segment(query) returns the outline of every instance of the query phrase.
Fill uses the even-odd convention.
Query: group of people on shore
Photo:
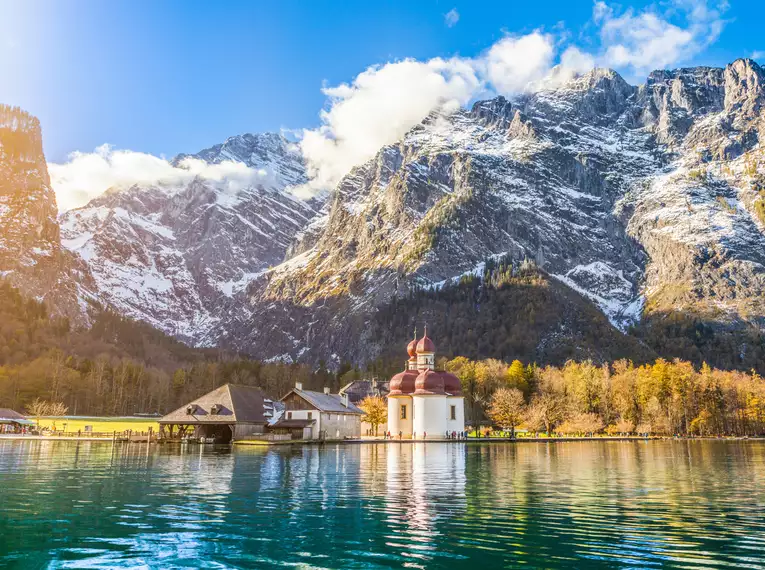
[[[468,435],[468,431],[459,431],[461,432],[453,431],[445,431],[445,439],[455,439],[462,440],[467,439]],[[384,431],[383,436],[384,440],[392,440],[396,437],[389,431]],[[399,431],[397,438],[399,440],[403,439],[403,432]],[[417,439],[417,433],[412,433],[412,439]],[[423,439],[427,439],[427,432],[423,432]]]

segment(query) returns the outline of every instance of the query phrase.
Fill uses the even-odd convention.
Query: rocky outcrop
[[[77,322],[85,323],[87,316],[85,300],[89,298],[90,276],[86,265],[61,247],[55,195],[52,189],[43,152],[41,128],[38,119],[19,109],[0,105],[0,275],[29,295],[45,301],[55,313],[67,316]]]

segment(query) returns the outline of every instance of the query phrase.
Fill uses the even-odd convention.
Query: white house
[[[361,438],[361,417],[365,414],[362,410],[350,402],[347,395],[331,394],[327,388],[322,392],[303,390],[301,383],[296,383],[296,387],[281,399],[285,407],[281,421],[274,426],[300,424],[305,427],[306,435],[309,427],[311,439],[336,439]]]

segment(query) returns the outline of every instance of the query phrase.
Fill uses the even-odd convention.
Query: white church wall
[[[446,410],[447,416],[447,428],[449,432],[460,432],[465,430],[464,409],[464,397],[448,397]],[[454,406],[455,415],[455,419],[451,419],[452,415],[451,414],[452,406]]]
[[[392,396],[388,398],[388,428],[393,438],[398,437],[400,431],[403,437],[411,437],[413,421],[412,419],[414,411],[412,401],[412,397],[408,396]],[[401,407],[406,405],[406,417],[401,419]]]
[[[418,370],[433,369],[435,368],[435,353],[418,353],[417,358],[417,366]]]
[[[414,409],[413,427],[412,428],[416,438],[421,439],[425,433],[428,438],[444,438],[447,427],[447,397],[444,395],[421,395],[413,397]]]

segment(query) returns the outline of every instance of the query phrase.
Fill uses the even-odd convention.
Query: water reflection
[[[461,444],[407,443],[230,449],[193,446],[116,445],[88,442],[0,441],[0,567],[101,568],[128,567],[167,568],[224,568],[294,566],[317,568],[461,568],[475,563],[490,567],[523,565],[533,567],[714,567],[765,568],[765,442],[589,442],[549,444]]]

